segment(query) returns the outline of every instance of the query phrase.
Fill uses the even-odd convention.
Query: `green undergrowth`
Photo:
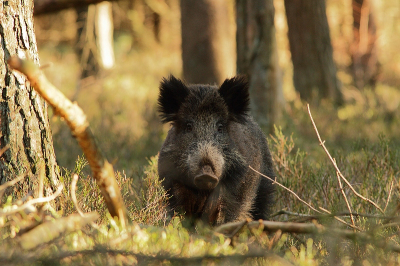
[[[99,265],[109,264],[128,265],[136,264],[155,265],[184,265],[188,264],[215,265],[295,265],[399,265],[400,256],[392,249],[399,244],[397,208],[399,197],[400,153],[395,143],[381,134],[376,143],[363,140],[355,141],[345,150],[327,147],[344,177],[348,179],[356,191],[378,205],[384,213],[365,200],[356,196],[342,180],[343,188],[354,216],[355,235],[347,238],[337,234],[335,230],[353,232],[351,228],[343,223],[352,224],[338,181],[335,168],[325,152],[316,156],[296,146],[296,134],[285,135],[277,126],[274,133],[268,138],[277,176],[276,181],[294,192],[300,198],[317,210],[313,210],[285,189],[277,185],[276,202],[271,220],[276,221],[304,223],[311,223],[329,229],[323,234],[303,234],[275,232],[271,234],[260,229],[250,229],[245,226],[235,234],[225,235],[215,233],[214,229],[200,223],[193,228],[186,227],[184,216],[168,217],[166,210],[166,195],[157,176],[157,157],[150,158],[141,175],[128,177],[123,173],[115,172],[132,224],[124,229],[108,215],[98,188],[93,180],[83,173],[88,164],[83,157],[79,157],[73,171],[64,169],[61,180],[65,187],[62,194],[56,201],[56,207],[51,211],[43,206],[36,212],[8,216],[0,214],[0,244],[4,247],[0,252],[0,261],[9,264],[50,264]],[[53,221],[61,224],[61,218],[76,215],[76,207],[71,200],[71,181],[72,171],[79,175],[76,191],[79,206],[84,213],[97,212],[100,216],[95,225],[85,225],[63,233],[59,237],[28,250],[19,242],[28,225],[34,222],[39,224]],[[1,209],[1,213],[13,208],[18,199],[8,197]],[[326,212],[335,213],[342,222],[330,216]]]

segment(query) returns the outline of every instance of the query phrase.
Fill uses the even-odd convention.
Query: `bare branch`
[[[287,212],[284,208],[283,210],[281,210],[272,214],[271,216],[270,214],[270,218],[281,215],[290,215],[304,217],[316,217],[318,216],[313,216],[305,214],[292,212],[288,211]]]
[[[287,215],[296,216],[300,217],[295,220],[297,222],[303,222],[311,220],[317,220],[324,219],[336,216],[338,217],[354,215],[352,216],[356,217],[363,217],[377,219],[389,219],[391,220],[400,219],[400,217],[398,216],[390,216],[376,215],[370,214],[354,213],[344,212],[328,214],[316,215],[310,215],[299,213],[292,212],[284,210],[281,210],[269,216],[272,217],[270,218],[281,215]],[[288,221],[292,221],[294,222],[295,221],[291,219]]]
[[[357,227],[353,224],[353,225],[348,223],[342,219],[336,216],[332,216],[335,217],[333,218],[340,222],[356,230],[361,231],[362,231],[361,229]],[[331,212],[321,207],[319,207],[320,209],[329,214],[331,214]],[[352,214],[351,217],[353,217]]]
[[[18,242],[21,247],[26,250],[34,249],[59,237],[69,232],[73,232],[81,229],[85,225],[96,220],[100,217],[96,212],[92,212],[84,217],[82,217],[77,214],[72,214],[66,217],[59,218],[55,221],[48,221],[41,224],[37,226],[31,230],[25,233],[18,238]]]
[[[288,188],[287,188],[275,180],[259,172],[250,166],[249,167],[250,169],[264,177],[270,180],[291,193],[292,194],[300,201],[316,212],[321,213],[321,212],[316,209],[309,204],[303,200],[294,192]]]
[[[2,185],[0,185],[0,192],[1,192],[7,188],[14,185],[15,184],[22,180],[26,177],[28,172],[24,172],[26,173],[20,175],[14,179],[10,181],[5,183]]]
[[[43,258],[35,258],[35,254],[30,253],[26,254],[12,254],[4,258],[0,257],[0,263],[13,264],[9,262],[19,263],[23,262],[32,263],[32,261],[39,262],[43,261],[50,264],[55,264],[66,258],[72,258],[78,256],[82,256],[86,257],[91,256],[98,256],[102,254],[106,255],[133,256],[137,258],[139,265],[146,265],[150,262],[158,261],[159,262],[169,261],[178,265],[196,265],[204,261],[221,260],[239,261],[251,258],[265,258],[272,261],[276,260],[277,256],[267,251],[262,250],[250,251],[246,254],[220,255],[209,255],[186,257],[171,256],[162,254],[156,255],[145,255],[141,253],[137,253],[130,251],[118,249],[112,249],[98,245],[93,248],[88,250],[66,251],[59,252],[58,254],[53,255]]]
[[[383,211],[386,212],[386,210],[390,200],[392,190],[394,182],[394,180],[392,180],[391,185],[389,191],[388,197]]]
[[[65,119],[72,133],[77,140],[85,155],[93,172],[93,176],[96,180],[111,215],[118,218],[124,228],[128,218],[125,206],[117,183],[112,165],[106,160],[97,146],[85,115],[81,108],[77,104],[70,101],[56,88],[50,83],[38,67],[32,62],[28,60],[22,60],[17,57],[12,57],[7,61],[10,67],[26,75],[31,84],[40,95],[54,108],[56,112]]]
[[[75,172],[72,177],[71,188],[71,198],[73,202],[78,213],[79,213],[83,218],[84,214],[80,208],[78,204],[78,203],[75,192],[76,188],[76,184],[78,179],[78,176]]]
[[[249,228],[258,228],[262,227],[264,231],[275,232],[279,230],[283,232],[292,233],[303,234],[326,235],[345,238],[352,240],[356,240],[371,244],[380,248],[388,250],[395,252],[400,253],[400,246],[395,244],[388,243],[384,240],[376,238],[372,235],[362,232],[355,232],[350,230],[346,230],[333,228],[328,228],[321,225],[310,223],[298,223],[284,222],[266,221],[261,220],[257,221],[253,221],[245,225]],[[237,228],[237,227],[242,226],[243,222],[239,221],[225,224],[220,226],[215,229],[215,232],[224,234],[228,234]]]
[[[309,104],[307,104],[307,107],[309,115],[316,133],[321,146],[322,146],[324,150],[328,156],[330,160],[334,166],[336,170],[339,175],[350,188],[353,192],[355,195],[371,204],[377,208],[377,209],[383,213],[385,212],[375,203],[371,200],[363,196],[356,191],[350,183],[343,175],[337,165],[335,161],[332,157],[327,149],[324,144],[324,141],[322,141],[315,123],[311,114]]]
[[[12,214],[17,213],[24,210],[29,207],[35,204],[43,203],[52,201],[60,195],[63,189],[63,185],[60,185],[55,193],[50,196],[46,197],[39,198],[33,199],[28,201],[22,205],[16,208],[9,211],[4,211],[0,210],[0,217],[1,217]]]
[[[347,197],[344,191],[341,180],[340,181],[340,177],[337,171],[336,174],[339,185],[340,189],[345,201],[350,214],[351,222],[352,220],[352,225],[355,226],[355,224],[353,216],[351,213],[352,213],[351,207],[347,199]]]

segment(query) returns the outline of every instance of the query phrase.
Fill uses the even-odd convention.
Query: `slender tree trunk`
[[[33,26],[33,0],[23,0],[21,1],[9,1],[0,3],[0,87],[2,100],[0,104],[0,114],[1,136],[0,141],[1,149],[8,145],[8,149],[0,156],[0,184],[12,179],[26,171],[36,176],[39,169],[40,164],[44,163],[48,180],[46,189],[49,193],[58,183],[58,174],[56,170],[56,164],[51,131],[50,131],[46,104],[43,100],[31,87],[24,76],[9,69],[6,62],[10,56],[15,55],[32,59],[35,63],[39,64],[36,42]],[[37,182],[35,178],[29,178],[18,187],[21,193],[26,193],[34,188]]]
[[[263,128],[267,128],[271,133],[273,126],[278,120],[282,110],[284,102],[281,81],[281,74],[278,62],[277,46],[275,34],[274,17],[275,12],[272,0],[238,0],[236,5],[237,11],[237,73],[248,75],[250,86],[251,107],[253,115]]]
[[[372,11],[370,0],[352,0],[353,16],[353,42],[351,46],[351,55],[352,61],[351,68],[355,85],[358,89],[362,89],[366,85],[375,86],[378,77],[380,65],[378,61],[376,46],[376,26],[374,17]]]
[[[342,103],[342,96],[340,90],[341,85],[336,76],[336,67],[333,58],[333,54],[326,12],[325,0],[284,0],[287,18],[289,42],[293,65],[294,78],[294,84],[295,88],[300,94],[301,98],[308,101],[317,100],[320,98],[330,98],[337,103]]]
[[[78,25],[77,42],[77,50],[78,58],[80,58],[81,74],[81,79],[91,76],[95,76],[103,69],[111,69],[114,65],[113,38],[112,6],[111,3],[103,2],[96,5],[85,6],[77,9],[77,21]]]
[[[183,74],[185,81],[192,83],[216,83],[220,84],[228,77],[234,75],[235,71],[234,33],[229,21],[229,9],[228,2],[224,0],[181,0],[181,14],[182,46]]]

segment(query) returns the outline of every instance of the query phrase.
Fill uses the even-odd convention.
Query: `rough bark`
[[[0,158],[0,184],[12,179],[18,175],[27,171],[35,175],[39,170],[39,163],[45,162],[46,175],[49,181],[46,187],[47,192],[55,188],[58,182],[58,176],[51,132],[49,126],[47,110],[47,105],[31,87],[24,76],[11,71],[7,66],[6,61],[12,55],[31,58],[38,66],[39,62],[35,36],[33,28],[33,0],[23,0],[21,1],[0,1],[0,87],[2,100],[0,104],[0,119],[1,131],[0,146],[4,148],[7,144],[9,148]],[[36,180],[32,177],[29,182],[24,182],[18,188],[19,192],[25,193],[34,188]]]
[[[380,65],[378,59],[376,45],[376,41],[377,37],[376,32],[376,25],[371,6],[370,0],[352,0],[353,16],[353,42],[351,46],[351,56],[352,60],[351,69],[355,86],[359,89],[363,89],[365,85],[373,86],[374,87],[378,78]]]
[[[248,76],[250,85],[251,108],[253,115],[260,125],[270,131],[272,131],[274,125],[278,120],[282,110],[284,101],[281,82],[281,75],[278,61],[277,46],[275,34],[274,17],[275,12],[272,0],[238,0],[236,5],[237,11],[237,72]]]
[[[342,103],[342,96],[340,90],[341,85],[336,76],[336,67],[333,58],[333,52],[326,12],[325,0],[284,0],[288,25],[288,34],[293,66],[293,77],[295,89],[299,92],[301,98],[308,101],[317,100],[321,98],[330,98],[337,103]]]
[[[235,61],[234,44],[234,34],[229,22],[229,6],[227,1],[223,0],[181,0],[181,18],[183,74],[185,80],[189,83],[199,83],[220,84],[228,77],[234,75],[235,70],[234,65]]]

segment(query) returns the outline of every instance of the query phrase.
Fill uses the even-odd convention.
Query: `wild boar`
[[[160,117],[163,123],[171,122],[171,127],[159,153],[158,170],[162,184],[170,197],[169,202],[170,211],[183,211],[186,215],[195,219],[201,219],[207,223],[214,225],[246,219],[267,219],[274,200],[274,186],[270,181],[251,170],[249,166],[274,179],[273,165],[270,152],[267,145],[266,139],[260,128],[249,114],[249,90],[247,80],[242,77],[227,78],[220,87],[209,85],[188,85],[171,75],[168,79],[164,78],[161,82],[158,103]]]

